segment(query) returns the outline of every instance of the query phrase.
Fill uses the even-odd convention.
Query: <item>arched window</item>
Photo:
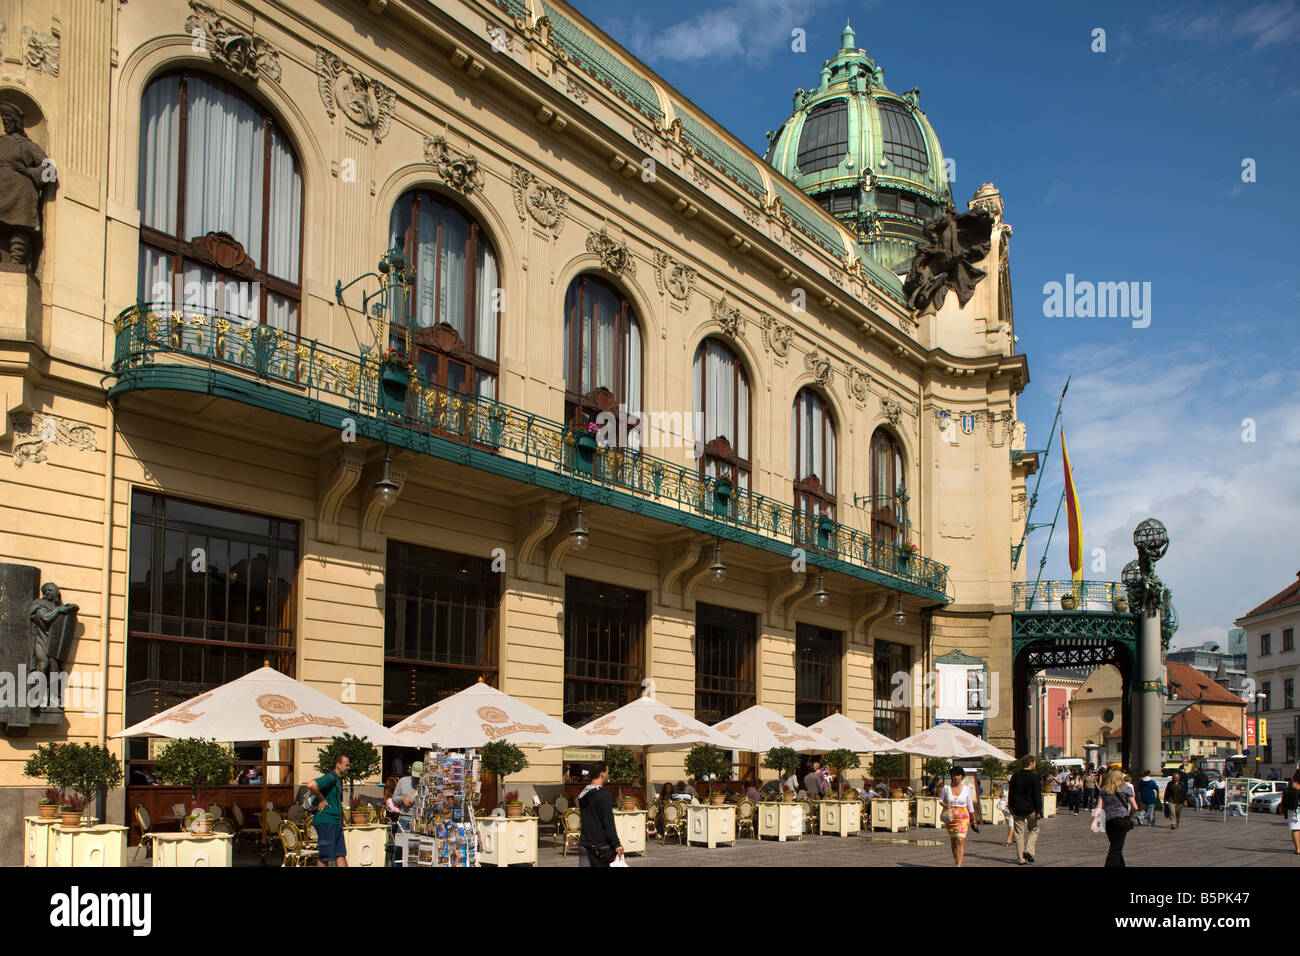
[[[701,473],[707,475],[726,475],[732,478],[737,487],[748,488],[750,468],[749,433],[749,384],[740,359],[732,349],[716,339],[705,339],[698,347],[694,357],[693,380],[695,421],[692,430],[702,425],[702,430],[693,437],[703,445],[700,460]]]
[[[900,102],[887,99],[879,99],[878,104],[883,137],[883,154],[890,162],[903,169],[924,173],[928,167],[928,155],[918,123],[908,108]]]
[[[870,455],[872,535],[894,544],[902,544],[905,522],[902,498],[904,475],[900,445],[891,433],[880,427],[874,433],[871,440]]]
[[[626,296],[610,283],[593,274],[583,274],[574,279],[567,291],[564,318],[564,374],[566,385],[566,420],[577,426],[592,420],[602,411],[610,411],[622,418],[625,410],[630,424],[639,418],[641,407],[641,333],[634,309]]]
[[[834,424],[824,400],[812,390],[805,388],[799,392],[793,405],[792,438],[792,453],[796,510],[815,515],[823,512],[834,519],[836,506],[835,487],[835,437]]]
[[[423,384],[495,398],[498,369],[499,280],[495,252],[479,225],[439,194],[416,189],[403,195],[394,206],[390,218],[390,244],[401,244],[415,272],[409,296],[395,296],[389,346],[405,352],[408,336],[412,352],[409,358]]]
[[[212,310],[236,321],[266,324],[295,333],[298,329],[301,289],[302,180],[298,161],[282,130],[265,110],[233,87],[201,73],[183,72],[166,74],[150,83],[142,98],[139,191],[141,247],[138,296],[146,302]]]

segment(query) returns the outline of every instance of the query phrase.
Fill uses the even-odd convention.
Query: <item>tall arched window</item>
[[[232,86],[201,73],[181,72],[164,75],[148,84],[142,100],[139,178],[140,232],[139,297],[146,302],[208,309],[240,322],[261,323],[294,332],[298,330],[301,289],[302,180],[298,161],[282,130],[265,110]]]
[[[566,294],[564,321],[564,374],[566,385],[566,420],[577,425],[593,420],[600,411],[610,411],[622,418],[624,405],[630,422],[639,418],[641,407],[641,332],[632,304],[615,286],[595,275],[583,274],[574,279]]]
[[[742,363],[734,351],[716,339],[705,339],[698,347],[694,357],[693,383],[695,421],[691,428],[703,427],[694,438],[703,444],[700,462],[701,473],[707,475],[729,475],[738,487],[748,488],[750,468],[749,433],[749,385]]]
[[[811,514],[825,513],[834,519],[836,507],[835,486],[835,437],[834,424],[824,399],[812,390],[805,388],[799,392],[793,405],[792,438],[792,453],[796,510]]]
[[[900,445],[891,433],[880,427],[874,433],[871,440],[870,455],[872,535],[895,544],[902,544],[905,523],[901,494],[904,478]]]
[[[409,358],[417,370],[420,382],[494,399],[499,371],[498,356],[499,280],[495,252],[480,226],[440,194],[417,189],[403,195],[394,206],[390,219],[390,244],[401,244],[415,271],[409,297],[398,296],[392,311],[391,347],[404,351],[408,333],[413,353]]]

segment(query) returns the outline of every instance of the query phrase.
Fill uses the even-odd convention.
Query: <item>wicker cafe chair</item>
[[[668,836],[674,834],[678,837],[679,845],[684,845],[684,834],[686,815],[680,801],[669,800],[663,807],[663,823],[660,834],[661,845],[665,844]]]
[[[752,837],[757,838],[756,821],[757,805],[751,798],[745,797],[736,804],[736,832],[737,838],[747,831]]]
[[[138,858],[147,841],[150,845],[150,850],[152,854],[153,836],[152,832],[153,825],[151,816],[146,808],[142,805],[137,805],[134,811],[135,821],[141,832],[141,837],[133,860]]]
[[[300,827],[303,825],[307,817],[307,813],[304,807],[300,803],[295,803],[288,808],[285,815],[289,821]]]
[[[539,823],[539,834],[543,827],[550,827],[553,834],[557,828],[556,822],[557,818],[556,808],[553,804],[546,802],[537,807],[537,816]]]
[[[283,820],[283,816],[279,812],[269,806],[265,812],[266,818],[266,833],[271,834],[278,833],[280,825]]]
[[[564,811],[560,818],[563,831],[563,847],[562,854],[565,858],[570,845],[576,846],[580,845],[581,831],[581,811],[575,807],[570,807]]]
[[[242,807],[235,803],[231,808],[231,815],[235,828],[234,832],[237,842],[240,838],[253,839],[260,842],[261,838],[261,831],[260,827],[249,826]]]
[[[318,856],[318,852],[315,846],[309,846],[304,843],[299,830],[293,823],[284,820],[279,829],[279,835],[284,853],[284,866],[302,866],[314,863]]]
[[[236,836],[236,829],[234,824],[231,820],[223,818],[212,822],[211,829],[211,833],[221,833]]]

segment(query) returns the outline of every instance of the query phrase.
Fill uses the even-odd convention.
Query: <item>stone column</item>
[[[1160,608],[1158,604],[1153,608],[1147,607],[1140,609],[1139,663],[1140,689],[1136,710],[1139,733],[1131,752],[1134,756],[1134,766],[1129,770],[1136,776],[1144,769],[1149,769],[1154,773],[1159,771],[1162,745],[1163,702],[1166,697],[1163,678],[1162,642]]]

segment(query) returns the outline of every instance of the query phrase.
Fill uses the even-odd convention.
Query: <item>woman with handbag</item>
[[[1134,825],[1134,815],[1139,811],[1131,789],[1125,787],[1124,775],[1121,769],[1111,768],[1106,775],[1096,807],[1104,814],[1105,830],[1109,843],[1109,850],[1104,867],[1124,867],[1123,848],[1126,836]]]
[[[951,773],[951,783],[944,786],[941,796],[941,804],[944,808],[941,819],[946,825],[949,834],[955,865],[960,868],[963,864],[964,852],[964,842],[975,807],[975,795],[973,789],[966,785],[964,771],[960,768],[954,768]]]

